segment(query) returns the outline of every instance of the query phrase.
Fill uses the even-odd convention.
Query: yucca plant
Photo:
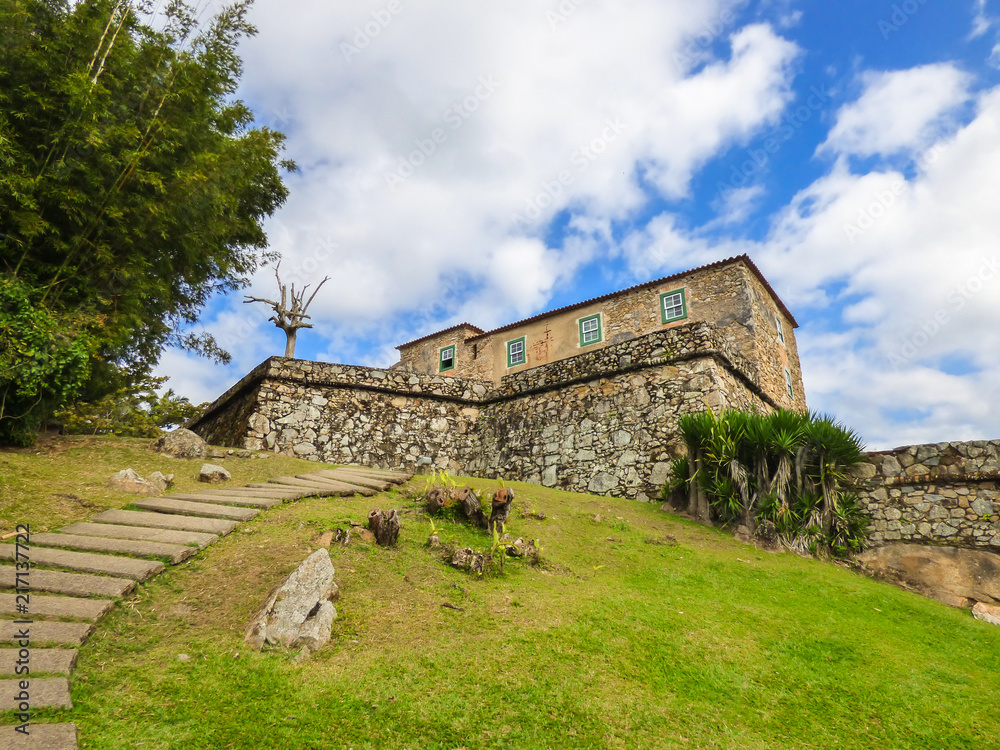
[[[850,467],[863,459],[863,446],[858,435],[827,415],[779,410],[767,415],[751,412],[725,411],[717,416],[710,411],[684,416],[679,421],[680,431],[688,450],[688,456],[672,462],[672,477],[664,492],[687,493],[689,513],[703,521],[710,520],[711,512],[728,522],[738,521],[753,531],[758,521],[772,521],[782,543],[797,551],[814,553],[828,548],[839,556],[862,548],[867,520],[856,499],[839,491]]]

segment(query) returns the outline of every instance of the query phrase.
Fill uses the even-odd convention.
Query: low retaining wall
[[[854,474],[855,488],[871,516],[870,539],[873,546],[899,542],[935,544],[1000,552],[1000,440],[906,446],[889,451],[870,453]]]

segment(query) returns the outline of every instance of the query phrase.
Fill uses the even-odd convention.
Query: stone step
[[[38,724],[32,723],[29,727],[30,734],[26,736],[14,731],[14,726],[0,726],[0,750],[78,750],[77,733],[75,725],[70,723],[50,724]]]
[[[138,526],[127,526],[110,524],[81,522],[59,529],[60,533],[109,538],[191,546],[199,550],[204,549],[219,538],[217,534],[211,533],[204,533]]]
[[[265,487],[221,488],[201,491],[205,494],[216,496],[258,497],[273,498],[284,500],[294,500],[310,495],[309,491],[304,489],[284,488],[269,485]]]
[[[332,480],[305,480],[292,477],[279,477],[268,481],[273,483],[288,484],[295,486],[311,487],[318,491],[314,494],[325,496],[333,495],[344,496],[357,494],[368,496],[376,494],[374,490]]]
[[[282,504],[282,500],[278,498],[270,498],[241,496],[221,496],[204,493],[192,493],[190,494],[171,494],[165,499],[190,501],[229,506],[250,506],[263,509],[267,509]]]
[[[139,509],[164,514],[183,515],[215,519],[224,519],[242,522],[251,520],[257,516],[260,511],[254,509],[223,506],[180,500],[172,500],[168,498],[133,500],[131,505]]]
[[[83,644],[96,627],[95,623],[65,622],[55,622],[38,620],[28,625],[18,624],[13,620],[6,620],[0,619],[0,641],[5,642],[15,641],[19,639],[18,635],[24,628],[28,629],[31,643],[48,643],[79,646]]]
[[[304,493],[298,499],[323,496],[327,494],[323,489],[304,482],[300,482],[295,485],[291,485],[271,479],[266,483],[252,483],[247,486],[253,489],[265,489],[270,488],[280,492],[291,490],[294,491],[300,491]],[[290,480],[294,478],[288,477]]]
[[[386,481],[372,478],[361,475],[349,473],[339,470],[321,471],[311,475],[297,475],[298,478],[305,479],[312,481],[335,481],[353,484],[381,491],[388,489],[392,484]]]
[[[132,591],[136,584],[134,580],[76,573],[71,573],[32,569],[27,581],[34,598],[34,592],[66,594],[73,596],[89,596],[119,598]],[[16,588],[16,579],[14,566],[0,565],[0,588]]]
[[[413,473],[391,470],[376,469],[367,467],[349,465],[341,468],[345,471],[360,474],[370,475],[376,478],[384,479],[395,484],[402,484],[414,477]]]
[[[40,533],[30,535],[33,545],[71,548],[91,551],[117,553],[139,556],[153,556],[169,558],[171,564],[176,564],[197,554],[198,548],[182,545],[77,535],[62,533]]]
[[[28,606],[31,617],[45,616],[92,620],[97,620],[105,614],[114,606],[114,602],[107,600],[78,598],[66,596],[46,596],[30,593]],[[0,594],[0,614],[7,616],[17,614],[17,597],[13,594]]]
[[[31,709],[52,707],[61,708],[72,708],[68,678],[63,677],[52,678],[30,678],[27,690]],[[21,689],[19,685],[21,678],[0,680],[0,710],[17,710],[19,701],[17,697]]]
[[[165,567],[162,562],[156,561],[139,560],[123,557],[62,550],[33,546],[28,554],[33,567],[32,574],[38,566],[55,567],[86,573],[106,574],[143,581],[162,571]],[[15,545],[0,545],[0,559],[14,560],[16,552]]]
[[[42,673],[70,674],[74,669],[78,654],[76,649],[56,649],[36,648],[32,647],[27,660],[31,675]],[[16,675],[15,671],[18,666],[24,666],[19,648],[0,649],[0,675]],[[0,747],[3,747],[1,739]],[[21,665],[17,661],[22,661]]]

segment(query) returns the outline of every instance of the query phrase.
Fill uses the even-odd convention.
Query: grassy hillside
[[[159,576],[103,622],[83,649],[73,681],[74,711],[47,715],[77,722],[85,748],[427,748],[716,748],[808,750],[814,748],[976,748],[993,746],[1000,727],[992,699],[1000,669],[1000,629],[975,622],[968,614],[875,582],[833,564],[756,551],[721,532],[696,526],[637,503],[513,484],[517,495],[510,531],[542,543],[544,566],[508,565],[504,576],[481,579],[448,568],[426,544],[430,526],[404,489],[372,498],[306,500],[271,510],[198,557]],[[331,644],[302,662],[284,651],[248,652],[241,633],[272,587],[309,554],[322,530],[363,520],[372,507],[405,509],[399,548],[385,551],[356,538],[349,547],[331,549],[341,593]],[[458,525],[444,524],[443,540],[485,546],[486,538]],[[42,474],[49,459],[38,455],[21,463]],[[140,446],[116,443],[129,459]],[[544,512],[545,520],[521,516],[527,510]],[[468,480],[487,491],[495,482]]]
[[[43,438],[36,446],[20,449],[0,449],[0,533],[10,532],[20,523],[30,523],[34,532],[49,530],[64,524],[89,518],[109,508],[119,509],[127,506],[135,496],[113,490],[105,485],[108,478],[122,469],[131,468],[144,477],[155,471],[176,475],[172,492],[193,492],[206,486],[198,482],[199,467],[206,462],[222,465],[232,473],[234,485],[265,481],[270,477],[318,470],[317,464],[278,455],[265,459],[240,459],[233,457],[199,460],[179,460],[155,453],[147,448],[154,442],[149,439],[67,436]]]

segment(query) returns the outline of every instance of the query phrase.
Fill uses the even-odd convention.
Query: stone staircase
[[[53,533],[32,534],[28,545],[30,601],[25,608],[16,597],[15,543],[0,544],[0,641],[6,648],[0,646],[0,711],[18,711],[21,680],[28,679],[30,712],[43,708],[72,708],[69,678],[75,666],[78,650],[94,630],[97,622],[140,583],[193,556],[266,509],[305,497],[370,496],[411,479],[411,474],[355,467],[349,467],[275,479],[238,488],[216,488],[132,501],[133,510],[108,510],[85,522],[74,523]],[[17,724],[0,725],[0,750],[67,750],[77,748],[77,730],[73,723],[37,724],[30,721],[27,735],[15,731]],[[30,675],[16,676],[24,628],[28,630]]]

